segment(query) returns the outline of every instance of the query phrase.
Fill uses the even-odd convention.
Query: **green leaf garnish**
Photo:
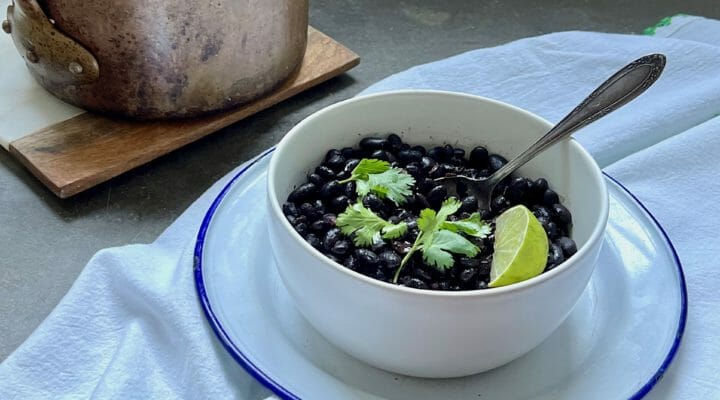
[[[375,174],[380,174],[392,168],[389,162],[377,159],[362,159],[358,164],[353,170],[351,174],[351,178],[363,179],[367,179],[368,175]]]
[[[448,217],[460,209],[461,203],[454,198],[449,198],[443,202],[438,213],[431,209],[423,209],[417,222],[420,232],[410,250],[403,259],[393,278],[393,282],[397,283],[402,268],[417,250],[422,250],[423,260],[428,264],[442,271],[452,267],[454,261],[451,253],[460,254],[470,257],[476,256],[480,249],[459,233],[479,238],[487,236],[490,232],[490,226],[481,220],[478,213],[474,213],[468,218],[456,221],[447,221]]]
[[[348,206],[344,212],[338,215],[336,223],[344,235],[349,236],[354,235],[354,241],[357,246],[368,247],[384,239],[394,239],[402,236],[406,233],[408,228],[405,222],[394,224],[383,219],[367,208],[359,201],[352,205]]]
[[[442,224],[442,228],[454,232],[460,232],[470,236],[481,238],[488,236],[491,232],[490,226],[481,219],[480,214],[476,212],[472,214],[466,219],[454,221],[446,221]]]
[[[350,177],[339,182],[341,184],[356,180],[356,192],[361,196],[365,196],[371,192],[382,198],[386,198],[399,205],[405,202],[408,196],[412,194],[411,189],[415,183],[414,178],[406,172],[399,168],[391,167],[389,163],[383,160],[371,159],[362,159],[359,163],[353,170]]]

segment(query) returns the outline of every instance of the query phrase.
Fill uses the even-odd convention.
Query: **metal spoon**
[[[517,169],[551,146],[567,138],[575,131],[597,120],[624,105],[642,93],[657,80],[664,68],[666,59],[663,54],[651,54],[635,60],[617,72],[604,82],[579,105],[547,133],[519,155],[487,178],[476,178],[460,175],[442,177],[434,180],[440,181],[460,179],[467,182],[470,189],[474,189],[479,203],[479,208],[489,208],[492,191],[498,183]]]

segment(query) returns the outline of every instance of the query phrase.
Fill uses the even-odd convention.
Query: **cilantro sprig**
[[[417,222],[420,232],[408,253],[404,257],[393,278],[393,283],[397,283],[401,271],[404,266],[411,258],[416,251],[421,250],[424,262],[440,270],[445,270],[453,266],[454,261],[451,253],[460,254],[470,257],[476,256],[480,249],[469,240],[460,234],[481,238],[486,237],[490,232],[490,226],[481,220],[478,213],[473,213],[470,217],[455,221],[447,221],[448,217],[460,209],[461,204],[456,198],[449,198],[444,201],[438,213],[431,209],[423,209]]]
[[[394,239],[403,236],[407,231],[408,227],[405,222],[394,224],[387,221],[378,216],[371,210],[366,207],[359,201],[352,205],[348,206],[346,210],[337,217],[336,224],[344,235],[349,236],[354,235],[354,241],[357,246],[364,247],[370,246],[383,239]]]
[[[338,183],[343,184],[352,181],[356,181],[356,191],[359,196],[365,196],[372,192],[380,198],[386,198],[398,205],[403,204],[412,193],[411,189],[415,183],[414,178],[402,169],[393,167],[386,161],[375,159],[362,159],[359,163],[353,170],[350,177]]]

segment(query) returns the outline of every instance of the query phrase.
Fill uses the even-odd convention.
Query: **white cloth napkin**
[[[720,179],[716,178],[720,148],[720,47],[696,41],[720,35],[720,22],[686,17],[681,23],[706,31],[687,40],[580,32],[559,33],[526,39],[494,48],[478,50],[402,72],[373,86],[367,92],[403,88],[426,88],[461,91],[491,97],[523,107],[556,122],[606,77],[631,60],[648,53],[661,52],[668,56],[668,66],[660,82],[632,103],[576,135],[611,175],[617,178],[644,202],[668,231],[684,265],[689,291],[690,310],[684,339],[674,363],[650,395],[649,399],[704,399],[720,397],[720,277],[714,260],[720,252],[716,228],[720,222],[720,207],[714,204],[720,193]],[[0,365],[0,399],[120,398],[257,399],[269,395],[226,354],[207,325],[194,292],[191,249],[202,215],[233,172],[215,184],[153,243],[103,250],[93,257],[67,295],[27,341]],[[678,38],[683,29],[666,32]]]

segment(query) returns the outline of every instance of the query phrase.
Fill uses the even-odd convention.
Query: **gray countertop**
[[[362,58],[361,64],[350,72],[188,146],[70,199],[59,200],[7,153],[0,150],[0,336],[0,360],[4,360],[38,326],[65,294],[92,255],[102,248],[127,244],[151,242],[209,186],[236,166],[277,142],[292,126],[311,113],[327,105],[352,96],[379,79],[412,66],[480,47],[493,46],[524,37],[557,31],[578,30],[635,33],[667,16],[682,13],[720,18],[720,2],[713,0],[686,2],[671,0],[643,1],[537,1],[521,0],[491,1],[451,0],[401,1],[374,0],[311,0],[311,24],[357,52]]]

